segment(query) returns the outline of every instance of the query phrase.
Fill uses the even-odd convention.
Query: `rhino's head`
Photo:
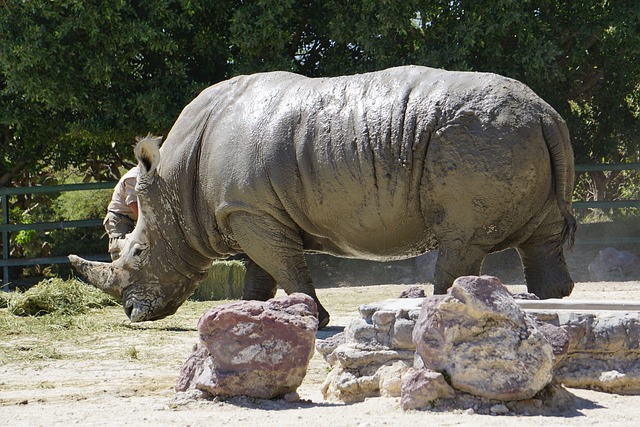
[[[136,228],[125,238],[119,258],[112,263],[92,262],[73,255],[69,256],[71,263],[91,284],[122,301],[125,312],[132,322],[158,320],[175,313],[181,304],[193,293],[199,282],[206,274],[207,268],[211,261],[189,248],[180,234],[180,228],[171,199],[172,195],[163,194],[167,187],[160,185],[156,169],[160,156],[158,146],[160,139],[147,138],[140,141],[135,148],[139,163],[139,174],[136,189],[138,194],[139,216]]]

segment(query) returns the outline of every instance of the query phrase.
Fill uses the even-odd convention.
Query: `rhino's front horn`
[[[91,261],[86,260],[75,255],[69,255],[68,257],[71,263],[76,269],[81,274],[94,286],[102,290],[113,297],[120,299],[123,287],[123,276],[124,272],[121,268],[113,267],[112,263],[107,263]]]

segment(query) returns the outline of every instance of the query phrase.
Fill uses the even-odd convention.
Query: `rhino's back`
[[[512,204],[515,192],[534,193],[541,175],[550,174],[548,166],[534,172],[527,164],[528,185],[514,189],[511,183],[520,179],[524,164],[522,156],[545,156],[544,142],[534,128],[547,106],[522,84],[493,74],[450,72],[419,67],[401,67],[376,73],[324,79],[310,79],[294,74],[278,72],[239,77],[215,86],[202,93],[182,114],[191,123],[205,123],[201,129],[192,128],[191,133],[203,135],[199,157],[200,167],[208,169],[205,190],[220,223],[235,210],[247,210],[276,217],[283,222],[292,221],[302,229],[310,247],[324,248],[343,255],[386,258],[416,254],[434,243],[434,227],[451,208],[448,198],[469,197],[476,205]],[[496,195],[496,203],[478,193],[488,193],[484,186],[497,186],[503,195]],[[459,218],[468,222],[475,212],[466,212]],[[532,203],[541,201],[541,197],[532,197]],[[467,189],[464,182],[472,178]]]

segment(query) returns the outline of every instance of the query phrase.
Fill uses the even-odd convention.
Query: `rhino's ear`
[[[160,160],[159,146],[162,140],[162,137],[147,136],[147,137],[139,139],[135,148],[135,154],[139,163],[139,172],[142,176],[151,174],[156,168]]]

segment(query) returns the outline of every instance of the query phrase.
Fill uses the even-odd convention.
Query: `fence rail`
[[[0,233],[2,237],[2,257],[0,264],[3,270],[3,287],[5,291],[9,291],[9,267],[42,264],[59,264],[68,262],[67,257],[61,256],[57,257],[19,258],[10,259],[9,252],[9,236],[11,232],[26,230],[46,230],[71,228],[94,227],[102,224],[102,219],[94,219],[26,224],[9,224],[8,196],[31,194],[49,194],[70,191],[109,189],[114,188],[116,181],[106,182],[46,186],[24,187],[20,188],[14,187],[0,187],[2,218],[0,225]],[[573,209],[587,209],[596,208],[607,209],[640,208],[640,200],[619,200],[615,201],[573,201]],[[575,172],[640,170],[640,163],[627,163],[623,164],[602,164],[576,165]],[[101,254],[82,255],[82,257],[91,260],[110,260],[107,253]],[[637,243],[639,239],[620,237],[610,243]],[[582,243],[598,243],[592,239],[582,240]]]
[[[575,165],[575,172],[601,171],[611,171],[634,170],[640,170],[640,163],[621,163],[617,164],[589,164]]]
[[[574,201],[572,205],[574,209],[611,209],[634,208],[640,208],[640,200],[621,200],[609,201],[604,200],[600,201]],[[624,163],[620,164],[584,164],[575,166],[575,172],[581,172],[606,171],[621,171],[625,170],[640,171],[640,163]]]
[[[116,181],[105,182],[26,187],[0,187],[0,201],[1,214],[0,233],[2,237],[2,257],[0,264],[3,270],[2,281],[4,291],[8,291],[10,278],[9,267],[43,264],[55,264],[68,263],[68,258],[63,256],[31,258],[18,258],[10,259],[10,233],[25,230],[47,230],[73,228],[94,227],[102,224],[102,219],[94,219],[24,224],[9,224],[9,205],[8,200],[9,196],[29,194],[50,194],[71,191],[88,190],[111,189],[118,183]],[[109,260],[109,256],[105,254],[89,254],[82,257],[91,260]]]

